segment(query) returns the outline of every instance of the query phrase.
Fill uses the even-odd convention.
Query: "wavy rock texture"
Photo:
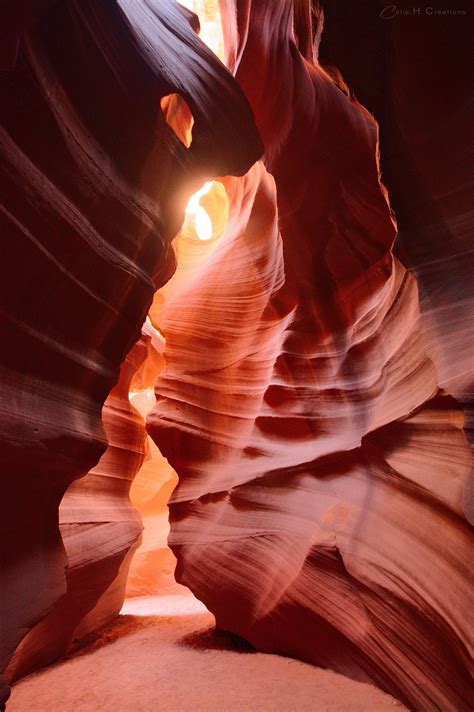
[[[145,453],[145,421],[131,405],[128,397],[133,377],[145,360],[150,346],[150,337],[144,334],[130,351],[121,367],[119,380],[110,393],[103,407],[103,422],[108,441],[108,447],[97,465],[85,476],[72,483],[63,497],[59,510],[59,525],[68,564],[66,573],[67,593],[61,598],[48,615],[25,636],[16,651],[7,671],[7,678],[13,680],[60,657],[67,649],[73,639],[79,638],[117,615],[122,605],[129,563],[138,543],[142,529],[140,516],[130,503],[128,496],[131,483],[143,462]]]
[[[116,443],[124,413],[114,401],[110,426],[113,439],[106,457],[110,471],[102,472],[102,463],[70,492],[62,514],[65,547],[58,528],[58,506],[69,484],[92,469],[107,447],[101,416],[102,406],[118,378],[120,365],[138,337],[154,293],[174,271],[174,256],[169,244],[180,226],[187,197],[206,177],[221,173],[244,173],[259,155],[260,145],[249,107],[237,83],[198,39],[174,2],[143,0],[67,0],[17,5],[1,12],[2,41],[0,88],[0,223],[7,256],[1,261],[2,353],[1,357],[2,485],[2,606],[0,672],[4,669],[21,639],[50,612],[59,628],[58,609],[74,610],[74,627],[83,613],[97,612],[82,622],[83,629],[91,628],[118,608],[127,563],[139,526],[127,503],[124,465],[136,465],[142,454],[135,415],[126,448],[118,455]],[[188,150],[165,122],[159,99],[177,91],[186,101],[194,117],[192,145]],[[57,638],[48,629],[41,663],[62,651],[73,630],[60,629]],[[25,658],[16,664],[23,672],[39,662]],[[108,533],[120,530],[120,541],[110,542]],[[7,696],[7,685],[1,681],[0,702]],[[89,504],[96,514],[89,519]]]
[[[440,387],[446,385],[421,320],[417,282],[392,252],[396,230],[386,193],[379,179],[377,124],[365,109],[345,95],[343,82],[335,81],[313,60],[306,37],[314,35],[304,12],[297,19],[298,41],[307,61],[294,44],[292,4],[286,0],[271,3],[223,1],[228,61],[250,100],[265,147],[265,159],[241,179],[223,179],[229,199],[229,224],[214,252],[196,268],[192,279],[166,303],[163,313],[167,367],[156,388],[157,405],[148,417],[148,431],[180,477],[171,502],[171,545],[178,558],[178,576],[216,616],[219,626],[242,635],[260,649],[294,655],[364,681],[374,682],[417,709],[469,710],[470,706],[469,551],[472,540],[465,516],[465,493],[471,462],[460,405]]]
[[[370,2],[358,7],[337,1],[324,3],[324,27],[319,54],[322,62],[339,67],[351,88],[380,123],[381,160],[385,184],[389,187],[392,204],[396,210],[399,235],[395,249],[417,277],[424,334],[441,383],[461,402],[466,414],[466,432],[472,443],[473,382],[472,344],[474,340],[474,321],[471,316],[474,293],[472,242],[474,193],[470,158],[471,128],[474,116],[474,91],[472,87],[470,63],[473,25],[472,13],[436,16],[425,13],[431,12],[429,2],[421,5],[421,23],[411,16],[381,22],[379,2]],[[399,2],[398,7],[412,10],[412,4]],[[363,44],[354,39],[362,33],[364,37]],[[474,509],[472,497],[465,505]]]

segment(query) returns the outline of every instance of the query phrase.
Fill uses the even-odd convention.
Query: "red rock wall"
[[[245,637],[260,649],[294,655],[358,679],[376,683],[416,709],[470,709],[469,652],[472,641],[468,620],[470,581],[467,563],[472,542],[465,509],[471,455],[464,431],[462,408],[445,390],[447,384],[421,314],[417,280],[392,253],[397,228],[379,175],[377,122],[314,62],[304,60],[294,44],[291,2],[224,1],[228,61],[250,101],[265,147],[264,164],[256,164],[244,178],[224,180],[230,201],[229,227],[207,262],[201,264],[189,286],[167,303],[162,322],[167,341],[167,368],[157,384],[157,406],[148,417],[148,430],[180,477],[171,501],[171,545],[178,558],[178,577],[216,614],[218,625]]]
[[[66,550],[58,526],[58,508],[67,486],[94,467],[108,444],[101,419],[102,406],[118,378],[120,365],[136,340],[155,291],[174,271],[174,256],[170,244],[179,227],[187,197],[204,178],[219,173],[243,173],[259,155],[260,146],[248,105],[238,85],[199,40],[173,2],[65,0],[25,3],[1,10],[0,141],[0,219],[5,256],[1,262],[2,353],[1,357],[2,417],[2,617],[0,671],[4,670],[20,640],[56,606],[76,606],[68,599],[71,580],[86,592],[82,610],[93,610],[134,540],[139,526],[130,517],[123,476],[114,479],[129,520],[113,553],[101,534],[114,527],[115,515],[97,511],[89,533],[81,523],[87,501],[70,509],[71,520],[63,523]],[[190,106],[194,117],[193,144],[187,151],[166,122],[160,107],[160,97],[178,91]],[[42,663],[63,651],[71,632],[60,629],[56,640],[49,639],[40,657]],[[97,621],[116,611],[121,592],[115,592]],[[99,475],[107,474],[95,470],[86,482],[94,484],[87,497],[92,504]],[[80,562],[72,553],[83,536],[88,548]],[[127,432],[138,448],[131,459],[141,457],[136,432]],[[107,456],[113,474],[115,451],[109,450]],[[95,564],[98,586],[87,575]],[[20,662],[23,673],[37,662]],[[8,691],[2,681],[1,701]],[[97,550],[93,551],[92,536],[97,537]]]
[[[13,680],[60,657],[67,649],[74,638],[79,638],[117,615],[122,605],[129,562],[139,542],[142,526],[139,514],[132,506],[128,498],[131,482],[143,463],[146,432],[144,420],[130,404],[128,396],[133,376],[147,356],[149,337],[143,336],[130,351],[122,365],[119,380],[107,398],[103,410],[103,422],[108,441],[108,447],[96,466],[85,476],[72,483],[66,491],[59,508],[59,526],[67,562],[66,578],[67,592],[56,604],[48,615],[23,638],[7,670],[8,679]]]
[[[127,492],[144,456],[144,423],[127,399],[135,377],[147,388],[153,373],[136,373],[149,337],[134,345],[156,289],[169,279],[175,266],[171,241],[180,226],[186,198],[210,176],[247,173],[241,178],[221,178],[230,203],[226,232],[204,247],[187,240],[185,266],[151,308],[167,337],[166,370],[157,385],[158,404],[148,419],[148,430],[181,479],[171,506],[171,543],[178,558],[178,576],[216,615],[218,624],[247,638],[260,649],[293,655],[383,687],[417,710],[470,710],[469,547],[467,484],[471,466],[462,413],[472,398],[468,321],[470,299],[468,228],[470,224],[466,155],[468,70],[452,59],[466,50],[469,32],[460,30],[455,51],[446,51],[449,33],[381,22],[379,4],[328,3],[319,59],[342,69],[325,71],[316,61],[323,17],[320,5],[289,1],[222,0],[228,64],[250,101],[265,148],[264,160],[254,165],[260,146],[244,96],[227,72],[198,41],[171,1],[39,0],[7,11],[0,28],[0,219],[8,254],[2,263],[2,419],[3,431],[1,668],[9,681],[63,654],[69,643],[118,613],[141,525]],[[194,116],[192,143],[188,151],[164,119],[159,99],[180,92]],[[141,469],[132,498],[154,522],[163,505],[161,487],[151,496],[146,479],[151,460]],[[132,568],[131,591],[141,590],[162,559],[155,539]],[[353,90],[381,123],[382,168],[401,230],[393,255],[397,227],[379,174],[377,122],[346,94]]]
[[[379,2],[368,2],[362,6],[337,1],[324,3],[324,26],[319,53],[321,62],[337,66],[360,101],[374,114],[380,125],[381,162],[384,181],[389,189],[392,205],[396,211],[399,234],[395,248],[404,262],[416,275],[419,287],[423,329],[442,384],[462,403],[466,414],[467,433],[472,442],[472,349],[474,322],[471,316],[474,293],[472,246],[473,217],[471,208],[474,198],[471,176],[470,147],[472,143],[473,101],[471,48],[474,25],[472,13],[466,5],[447,4],[441,8],[424,3],[419,4],[420,14],[413,15],[413,3],[399,2],[396,7],[409,13],[383,20]],[[433,14],[440,9],[445,14]]]

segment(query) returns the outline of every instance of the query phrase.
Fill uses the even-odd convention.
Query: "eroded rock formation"
[[[366,3],[363,7],[337,1],[324,3],[324,27],[319,54],[322,62],[340,68],[352,91],[374,115],[380,124],[381,162],[384,182],[388,186],[392,205],[396,210],[398,234],[395,250],[417,277],[424,334],[441,383],[462,405],[466,416],[465,429],[471,443],[472,439],[472,345],[474,338],[474,320],[471,315],[474,292],[472,245],[473,216],[471,207],[474,199],[469,146],[472,142],[473,89],[470,81],[473,17],[467,8],[449,7],[437,8],[425,3],[420,6],[420,16],[411,14],[381,21],[378,3]],[[398,10],[413,13],[413,3],[397,3]],[[364,37],[363,43],[356,40],[360,35]]]
[[[244,178],[224,180],[230,203],[229,226],[211,257],[196,269],[188,285],[165,305],[162,327],[167,339],[166,370],[156,386],[157,405],[148,418],[148,430],[180,477],[171,502],[171,545],[178,558],[178,577],[216,614],[218,625],[244,636],[260,649],[294,655],[380,686],[418,709],[469,710],[471,629],[468,623],[470,579],[467,563],[472,540],[466,518],[466,490],[472,462],[459,404],[442,389],[446,383],[423,327],[416,279],[393,254],[396,225],[380,177],[377,124],[364,108],[351,98],[337,72],[326,73],[308,49],[307,37],[318,37],[302,14],[297,38],[306,60],[294,43],[292,2],[268,3],[223,1],[227,59],[251,103],[265,147],[264,164],[256,164]]]
[[[170,0],[40,0],[2,17],[0,52],[0,221],[9,255],[2,263],[2,310],[5,333],[1,365],[4,478],[2,482],[2,618],[0,667],[9,681],[62,655],[70,643],[118,613],[127,584],[130,595],[166,589],[174,562],[165,548],[166,498],[180,476],[171,504],[171,544],[178,559],[178,577],[215,613],[219,626],[242,635],[260,649],[293,655],[384,688],[418,710],[470,710],[469,544],[467,484],[472,462],[463,424],[472,378],[467,328],[468,285],[458,290],[453,264],[468,272],[464,183],[467,171],[458,151],[450,152],[445,173],[431,157],[443,129],[423,134],[427,119],[411,79],[420,45],[397,25],[382,24],[376,1],[347,17],[344,2],[325,3],[327,26],[318,55],[324,17],[320,5],[288,0],[221,0],[226,62],[236,81],[196,37],[197,19]],[[178,243],[171,249],[189,195],[215,176],[198,203],[212,219],[202,234],[185,220]],[[378,124],[350,94],[353,88],[382,125],[382,165],[402,226],[401,240],[380,174]],[[459,85],[453,81],[447,91],[460,116]],[[141,512],[146,534],[127,578],[143,525],[133,503]],[[362,52],[352,38],[364,36],[364,22],[371,28]],[[266,151],[256,164],[261,149],[247,95]],[[450,59],[439,68],[448,86]],[[400,88],[410,86],[412,99],[400,100]],[[144,427],[156,381],[156,404]],[[388,100],[379,88],[392,77]],[[436,31],[426,45],[436,46]]]
[[[142,529],[141,518],[128,499],[130,484],[143,462],[145,453],[145,421],[130,403],[128,395],[134,375],[146,358],[150,337],[143,335],[130,351],[122,365],[119,379],[106,400],[103,410],[103,422],[108,441],[108,447],[97,465],[85,476],[72,483],[63,497],[59,510],[60,532],[67,559],[66,580],[67,590],[48,615],[25,636],[16,651],[7,671],[8,678],[14,680],[33,669],[44,665],[64,654],[73,639],[78,638],[117,615],[122,605],[129,564],[137,545]]]
[[[137,537],[138,525],[129,508],[123,467],[141,458],[141,444],[131,455],[127,445],[119,457],[113,440],[106,457],[107,473],[99,465],[86,480],[99,490],[118,488],[115,503],[122,513],[100,510],[107,497],[95,499],[92,519],[82,516],[95,493],[74,505],[81,484],[68,495],[71,519],[63,521],[64,546],[58,527],[58,508],[65,491],[74,480],[93,469],[107,446],[101,416],[102,406],[118,378],[120,366],[138,337],[155,290],[169,278],[175,268],[171,241],[181,224],[183,207],[194,186],[219,173],[243,173],[259,155],[260,145],[248,105],[236,82],[197,37],[175,2],[65,0],[24,3],[1,10],[2,72],[0,79],[0,220],[5,253],[1,266],[2,314],[2,551],[1,672],[24,636],[50,612],[60,629],[56,638],[49,627],[40,657],[42,664],[62,652],[79,618],[91,612],[129,557],[127,550]],[[188,103],[194,119],[191,148],[187,149],[167,124],[160,107],[161,98],[177,91]],[[82,601],[64,631],[58,610],[78,606],[77,592]],[[98,622],[117,609],[119,592],[98,615]],[[116,521],[122,540],[112,543],[101,534],[113,529]],[[137,438],[135,416],[128,420],[127,444]],[[25,660],[18,664],[23,672],[38,662]],[[79,589],[71,598],[72,575]],[[86,574],[97,563],[92,583]],[[124,570],[116,588],[124,588]],[[7,695],[7,686],[3,682],[0,699]]]

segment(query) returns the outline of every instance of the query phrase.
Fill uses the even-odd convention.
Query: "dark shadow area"
[[[134,633],[141,629],[147,628],[159,624],[156,617],[152,616],[147,616],[119,615],[109,623],[85,636],[79,640],[74,641],[68,652],[61,660],[61,662],[89,654],[114,642],[118,639],[125,637]]]
[[[229,632],[213,627],[191,633],[185,636],[178,641],[178,645],[203,650],[225,650],[244,653],[257,653],[257,651],[252,645],[242,638]]]

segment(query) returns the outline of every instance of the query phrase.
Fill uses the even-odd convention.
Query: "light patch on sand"
[[[209,614],[208,610],[201,601],[200,601],[191,594],[187,594],[181,595],[172,595],[136,597],[126,599],[119,615],[130,615],[142,617],[146,617],[151,616],[168,618],[169,617]]]

